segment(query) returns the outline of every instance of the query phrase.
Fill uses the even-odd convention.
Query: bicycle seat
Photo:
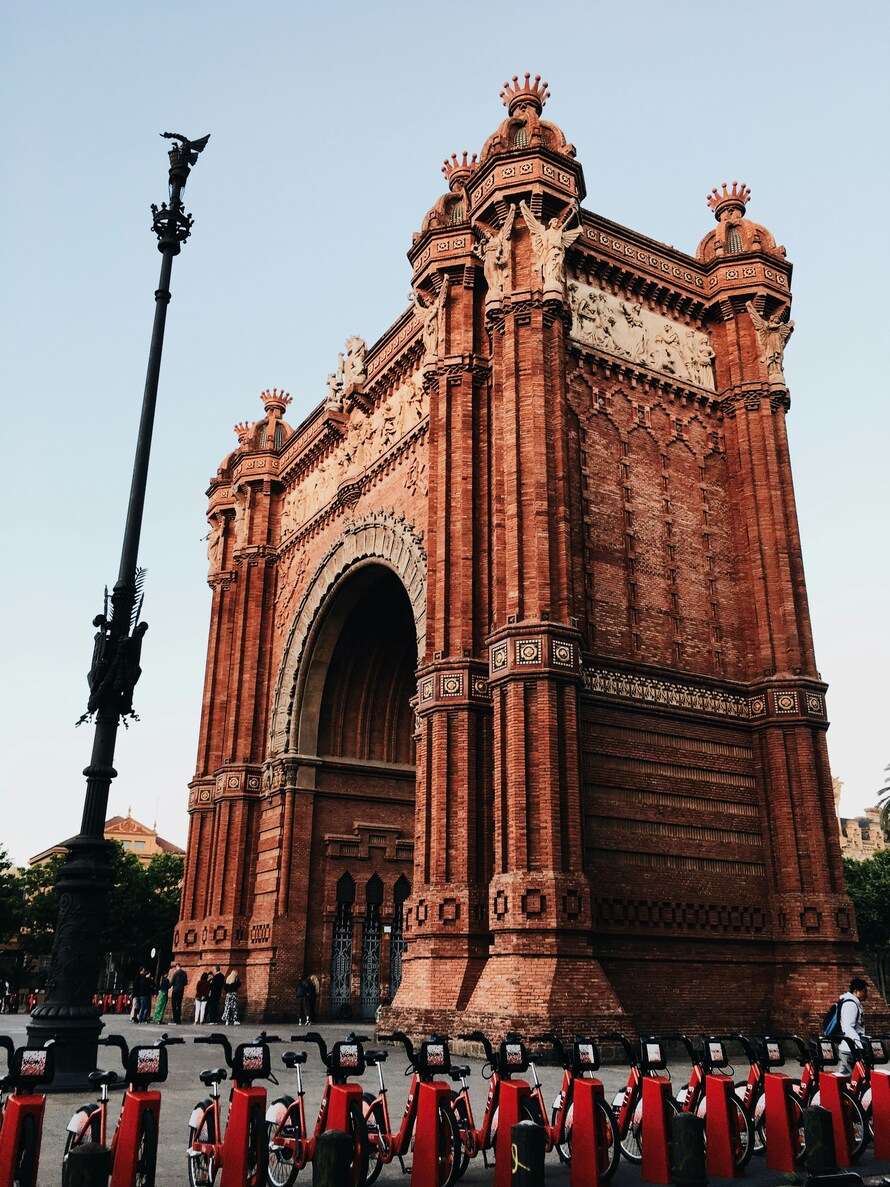
[[[88,1081],[95,1086],[115,1084],[119,1078],[117,1073],[113,1071],[106,1071],[98,1070],[88,1074]]]
[[[450,1071],[451,1078],[456,1081],[470,1076],[470,1069],[469,1065],[452,1065]]]
[[[227,1069],[219,1068],[205,1070],[199,1073],[199,1077],[202,1083],[209,1087],[212,1083],[219,1083],[227,1078]]]
[[[367,1064],[372,1066],[386,1061],[388,1057],[388,1052],[384,1050],[373,1050],[365,1050],[365,1060]]]
[[[307,1054],[305,1051],[299,1052],[289,1051],[282,1054],[282,1059],[285,1066],[291,1069],[300,1064],[304,1064],[307,1059]]]

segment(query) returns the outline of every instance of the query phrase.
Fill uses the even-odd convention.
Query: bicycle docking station
[[[590,1078],[586,1079],[576,1076],[573,1086],[573,1112],[571,1182],[572,1187],[600,1187],[601,1154],[606,1144],[604,1100],[604,1088],[601,1080]]]
[[[738,1165],[740,1142],[738,1131],[734,1123],[735,1115],[730,1106],[734,1099],[734,1083],[731,1077],[721,1074],[707,1074],[705,1081],[705,1095],[706,1111],[705,1116],[706,1164],[708,1173],[719,1178],[738,1178],[741,1174]]]
[[[801,1152],[801,1141],[797,1118],[799,1105],[795,1106],[794,1081],[784,1073],[769,1072],[764,1075],[765,1124],[770,1139],[765,1147],[767,1169],[792,1174],[798,1169]]]
[[[671,1102],[671,1080],[661,1076],[646,1076],[642,1082],[642,1123],[641,1142],[642,1154],[641,1177],[644,1182],[666,1186],[671,1183],[672,1157],[672,1140],[671,1119],[674,1114]]]
[[[844,1107],[841,1092],[845,1082],[845,1076],[824,1070],[820,1074],[819,1084],[821,1103],[831,1114],[836,1160],[836,1165],[843,1168],[852,1166],[855,1161],[851,1153],[853,1138],[850,1118],[847,1111]]]
[[[412,1187],[428,1187],[438,1181],[438,1121],[441,1104],[450,1109],[451,1088],[447,1081],[421,1081],[418,1088],[417,1118],[415,1128],[415,1138],[410,1182]]]
[[[51,1045],[36,1049],[20,1048],[14,1051],[11,1040],[5,1039],[2,1045],[9,1057],[9,1073],[3,1080],[3,1089],[11,1092],[0,1115],[0,1184],[19,1182],[25,1187],[32,1187],[36,1183],[42,1137],[46,1096],[36,1091],[38,1087],[52,1082],[54,1071],[54,1057]],[[22,1179],[14,1179],[18,1173]]]
[[[875,1158],[879,1159],[890,1160],[890,1072],[872,1069],[871,1077],[872,1099],[872,1126]]]

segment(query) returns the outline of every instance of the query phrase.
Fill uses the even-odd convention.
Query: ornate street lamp
[[[100,934],[111,884],[110,843],[103,838],[110,783],[117,773],[113,765],[119,722],[133,716],[133,691],[140,674],[140,651],[147,624],[140,621],[142,571],[137,565],[160,366],[173,260],[190,234],[193,220],[184,210],[182,196],[191,169],[210,136],[192,142],[180,134],[162,134],[174,142],[169,153],[169,202],[153,208],[153,225],[162,259],[145,387],[118,578],[104,611],[92,621],[97,630],[90,673],[88,708],[82,719],[96,721],[90,764],[84,771],[87,781],[80,834],[66,842],[68,853],[56,880],[59,908],[45,1002],[33,1011],[28,1028],[29,1046],[40,1046],[50,1038],[57,1040],[55,1087],[64,1088],[84,1083],[89,1072],[96,1069],[97,1041],[104,1024],[92,1000],[98,984]]]

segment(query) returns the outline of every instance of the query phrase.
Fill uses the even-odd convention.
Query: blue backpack
[[[837,1040],[843,1037],[843,1033],[841,1027],[841,1001],[839,998],[826,1012],[822,1021],[822,1033],[825,1038],[831,1040]]]

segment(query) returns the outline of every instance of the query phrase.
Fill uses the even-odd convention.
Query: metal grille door
[[[360,1016],[365,1019],[373,1018],[379,1001],[380,989],[380,968],[381,926],[380,903],[368,902],[366,908],[366,915],[362,935],[361,962]]]
[[[391,936],[390,967],[390,997],[393,998],[398,990],[402,975],[402,955],[407,947],[407,943],[404,937],[404,906],[403,902],[396,902],[395,907]]]
[[[332,946],[331,977],[331,1017],[336,1018],[344,1007],[348,1008],[350,1004],[353,928],[352,903],[340,901],[337,905],[337,912],[334,924]]]

